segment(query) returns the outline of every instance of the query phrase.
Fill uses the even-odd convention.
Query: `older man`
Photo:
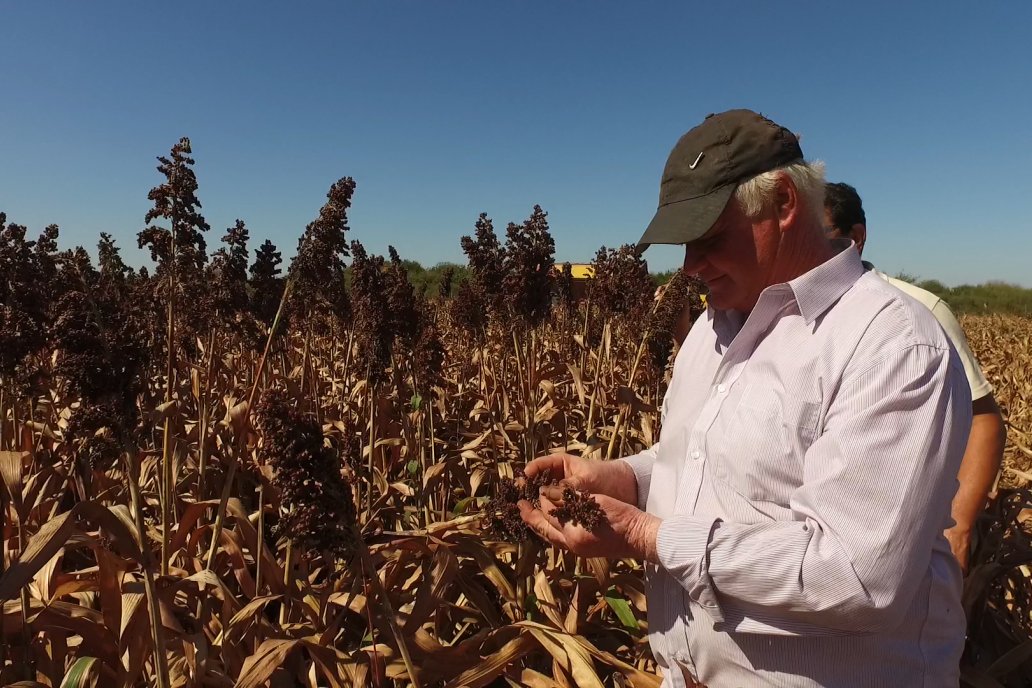
[[[939,297],[910,283],[890,277],[864,260],[864,266],[929,309],[951,341],[960,356],[971,391],[972,401],[972,427],[958,476],[959,487],[952,504],[952,516],[954,523],[945,533],[952,550],[963,570],[967,571],[974,523],[987,504],[989,493],[995,482],[1001,465],[1006,439],[1006,428],[999,408],[992,393],[993,389],[986,379],[969,347],[963,330],[947,304]],[[861,198],[855,188],[846,183],[827,183],[825,194],[825,232],[832,240],[852,240],[861,256],[867,240],[867,221]]]
[[[855,249],[835,251],[822,232],[824,179],[820,167],[805,162],[796,137],[784,128],[746,109],[711,116],[680,139],[669,157],[661,182],[660,207],[640,242],[685,244],[685,267],[709,285],[709,310],[696,321],[678,354],[664,405],[661,441],[640,454],[609,463],[556,454],[529,463],[528,474],[550,469],[578,488],[591,491],[608,516],[609,526],[592,532],[554,520],[555,492],[543,494],[540,510],[521,502],[521,515],[543,538],[585,556],[636,557],[646,561],[650,641],[668,686],[878,686],[956,686],[964,633],[960,570],[943,535],[971,420],[970,392],[959,360],[931,313],[865,269]]]

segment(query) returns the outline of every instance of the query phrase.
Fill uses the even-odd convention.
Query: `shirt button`
[[[693,450],[691,453],[691,458],[695,460],[699,460],[701,457],[701,452],[698,450]]]
[[[719,384],[717,387],[717,391],[721,394],[725,394],[727,391],[727,386],[723,384]]]

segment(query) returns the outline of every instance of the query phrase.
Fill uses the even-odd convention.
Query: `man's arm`
[[[982,372],[976,358],[972,352],[962,327],[946,303],[940,300],[931,310],[958,353],[971,389],[973,413],[972,427],[966,450],[958,476],[959,486],[952,507],[952,516],[956,524],[945,532],[952,550],[966,574],[968,564],[970,540],[975,520],[985,507],[988,494],[997,476],[1002,460],[1006,435],[1003,418],[992,394],[992,388]]]
[[[1006,439],[1006,429],[999,407],[991,393],[972,402],[973,415],[971,431],[958,476],[959,486],[952,504],[952,517],[955,523],[945,534],[963,570],[967,573],[970,548],[970,540],[975,521],[986,505],[988,496],[1000,468]]]

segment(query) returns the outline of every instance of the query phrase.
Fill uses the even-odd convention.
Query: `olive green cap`
[[[797,136],[785,128],[751,110],[738,109],[710,115],[700,124],[681,137],[668,158],[661,180],[659,206],[655,215],[637,245],[640,251],[652,244],[683,244],[699,238],[709,230],[720,215],[739,184],[761,173],[804,160]]]

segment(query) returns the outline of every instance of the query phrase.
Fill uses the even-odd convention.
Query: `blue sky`
[[[531,2],[220,2],[0,2],[5,38],[0,44],[0,211],[35,231],[52,222],[62,226],[62,247],[81,243],[93,250],[100,230],[114,234],[132,264],[149,262],[135,247],[150,188],[160,182],[154,160],[183,135],[191,137],[211,247],[237,217],[245,220],[256,242],[270,238],[289,256],[334,179],[350,175],[358,181],[350,235],[380,253],[390,244],[424,264],[463,259],[458,239],[487,211],[501,234],[508,221],[523,221],[537,202],[548,212],[560,260],[589,260],[599,246],[635,242],[655,209],[660,173],[673,142],[710,112],[750,106],[801,134],[806,156],[826,161],[829,180],[852,182],[863,196],[870,226],[866,256],[890,274],[901,271],[954,284],[1000,279],[1032,286],[1032,4],[1020,2],[859,3]],[[653,248],[646,254],[654,270],[670,268],[681,260],[676,249]]]

